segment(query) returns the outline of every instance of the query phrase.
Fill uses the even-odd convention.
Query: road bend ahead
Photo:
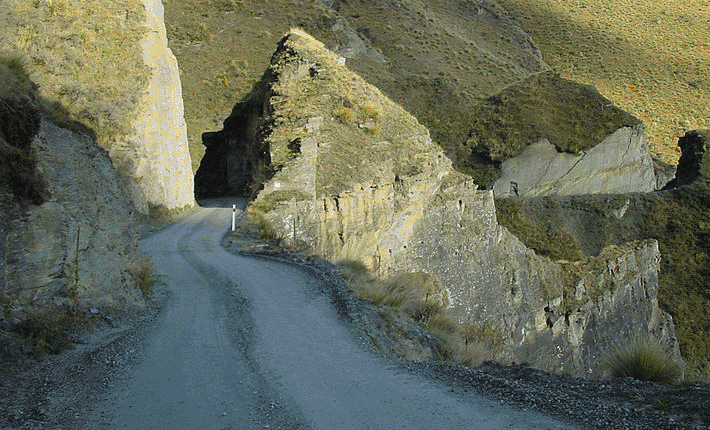
[[[143,249],[153,257],[158,271],[167,282],[172,297],[147,336],[142,361],[93,407],[91,422],[95,428],[166,429],[276,429],[562,429],[570,426],[535,413],[519,411],[470,393],[453,393],[450,386],[404,370],[394,362],[367,351],[354,340],[350,330],[344,327],[327,298],[318,292],[318,280],[292,266],[231,255],[220,246],[221,238],[230,226],[231,205],[227,208],[205,207],[175,225],[142,241]]]

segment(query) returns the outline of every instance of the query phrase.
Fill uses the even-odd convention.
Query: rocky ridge
[[[644,138],[642,127],[623,127],[608,136],[597,145],[579,154],[571,154],[558,151],[546,138],[527,146],[518,156],[503,161],[501,177],[494,183],[493,189],[497,197],[533,197],[549,195],[615,194],[637,192],[650,192],[656,190],[657,186],[654,164]]]
[[[110,154],[118,168],[129,173],[136,183],[129,182],[129,190],[139,212],[147,214],[149,207],[161,207],[167,209],[178,209],[194,205],[194,188],[192,168],[187,142],[187,132],[183,109],[182,92],[177,61],[168,46],[163,14],[163,6],[160,0],[143,0],[146,12],[146,32],[141,42],[144,61],[151,71],[149,82],[138,108],[138,116],[134,123],[135,132],[125,138],[122,144],[111,147]]]
[[[505,340],[497,358],[505,362],[524,362],[549,371],[596,377],[603,375],[598,358],[616,342],[630,342],[640,335],[657,338],[679,357],[672,321],[656,304],[658,248],[653,240],[605,250],[600,256],[575,265],[538,256],[497,223],[492,191],[479,190],[475,183],[453,170],[450,161],[431,140],[427,130],[408,114],[344,66],[342,59],[303,31],[292,31],[281,41],[258,90],[247,101],[236,106],[223,131],[209,135],[208,151],[219,148],[222,153],[258,154],[237,164],[223,163],[222,177],[252,178],[238,187],[256,190],[264,183],[251,210],[278,236],[297,246],[334,261],[357,260],[383,277],[421,271],[437,276],[447,292],[450,312],[459,323],[467,323],[501,336]],[[232,136],[248,136],[249,150],[238,149],[239,141]],[[623,310],[629,308],[638,310],[630,315]]]

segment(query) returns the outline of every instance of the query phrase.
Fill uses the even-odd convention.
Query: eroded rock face
[[[267,177],[250,213],[262,216],[278,237],[333,261],[359,260],[384,279],[403,273],[426,272],[438,278],[446,292],[449,311],[458,322],[472,324],[504,339],[497,352],[500,360],[530,363],[545,370],[589,376],[600,376],[599,355],[618,342],[629,342],[641,335],[659,338],[679,355],[670,317],[659,309],[655,300],[657,292],[658,249],[655,241],[607,250],[603,256],[576,264],[554,261],[538,256],[497,223],[492,190],[480,190],[469,178],[453,170],[450,161],[431,140],[428,133],[414,118],[344,67],[340,58],[303,32],[292,32],[281,41],[266,77],[262,101],[253,101],[257,118],[235,120],[232,124],[259,124],[251,141],[269,157],[272,174]],[[248,129],[224,130],[226,135],[238,135]],[[617,141],[630,142],[630,130]]]
[[[503,162],[501,168],[502,174],[493,187],[497,197],[535,197],[548,195],[619,194],[623,193],[655,191],[657,184],[653,161],[646,143],[642,127],[623,127],[606,137],[602,142],[581,154],[560,153],[548,140],[543,139],[526,147],[520,154]]]
[[[484,328],[506,340],[500,355],[504,360],[532,365],[550,371],[597,378],[605,373],[600,361],[609,349],[637,338],[641,334],[661,340],[674,352],[676,359],[680,357],[674,327],[669,315],[659,309],[657,301],[660,256],[657,243],[652,241],[605,249],[599,257],[592,257],[579,263],[557,262],[538,256],[504,228],[497,225],[495,207],[491,192],[472,191],[461,186],[439,191],[438,198],[432,200],[406,246],[407,250],[392,264],[406,270],[423,270],[435,274],[447,288],[451,299],[450,313],[460,322]]]
[[[144,96],[139,107],[138,117],[134,124],[136,132],[119,145],[111,147],[111,157],[117,165],[135,179],[136,183],[131,185],[130,190],[133,199],[139,211],[147,214],[149,206],[160,207],[168,209],[181,208],[194,205],[194,185],[183,108],[182,93],[177,61],[168,47],[163,15],[163,6],[159,0],[144,0],[147,18],[145,35],[141,43],[146,64],[151,70],[151,76]]]
[[[49,198],[40,205],[16,202],[8,193],[1,209],[0,219],[3,231],[0,255],[4,257],[0,272],[0,291],[8,299],[15,302],[20,309],[35,309],[46,306],[76,303],[80,306],[103,306],[108,308],[143,307],[144,301],[129,271],[139,260],[137,219],[132,201],[122,187],[108,155],[87,136],[72,133],[43,120],[40,132],[31,144],[37,152],[37,169],[47,184]],[[74,284],[78,286],[76,299],[69,296],[68,288]]]

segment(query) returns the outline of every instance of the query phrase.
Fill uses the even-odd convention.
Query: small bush
[[[341,273],[344,279],[349,280],[361,279],[369,277],[369,270],[365,264],[358,260],[343,260],[338,263]]]
[[[147,258],[141,258],[134,266],[129,269],[129,272],[136,283],[136,285],[146,299],[150,296],[153,287],[157,279],[156,272],[151,260]]]
[[[610,371],[612,377],[631,377],[643,381],[650,381],[662,383],[670,383],[678,380],[681,375],[681,369],[662,345],[655,341],[642,339],[628,345],[620,347],[610,352],[604,362],[605,367]]]
[[[499,351],[503,349],[505,345],[505,337],[497,330],[486,325],[482,326],[476,326],[469,323],[459,325],[463,340],[466,345],[473,344],[479,344],[486,345],[488,349],[495,351]]]
[[[354,111],[350,108],[345,107],[341,107],[334,110],[333,113],[335,119],[343,124],[351,124],[356,119],[356,115]]]
[[[70,339],[72,331],[77,327],[86,324],[87,320],[85,316],[78,310],[72,307],[60,307],[62,308],[47,309],[29,316],[20,324],[11,329],[13,331],[28,341],[32,345],[34,354],[38,357],[50,354],[57,354],[65,350],[75,348]]]

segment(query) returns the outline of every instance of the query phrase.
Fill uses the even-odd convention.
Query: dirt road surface
[[[339,318],[326,296],[319,292],[319,280],[293,266],[232,255],[220,246],[221,239],[229,227],[232,210],[228,208],[206,207],[167,229],[143,240],[142,246],[153,258],[159,273],[168,286],[172,298],[145,338],[143,359],[110,390],[104,393],[86,414],[85,426],[90,428],[211,429],[313,428],[318,429],[566,429],[570,426],[532,412],[522,412],[471,393],[451,393],[451,387],[403,369],[392,361],[368,351]]]

